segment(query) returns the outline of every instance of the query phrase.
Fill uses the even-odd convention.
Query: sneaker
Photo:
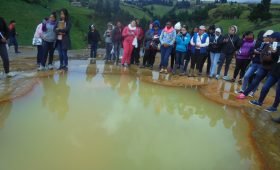
[[[261,107],[262,106],[262,102],[261,104],[258,100],[252,100],[248,102],[253,105],[255,105]]]
[[[160,71],[160,73],[163,73],[164,71],[163,67]]]
[[[235,94],[240,94],[245,92],[242,90],[237,91],[239,90],[235,90]]]
[[[242,93],[240,94],[235,98],[240,99],[245,99],[247,97]]]
[[[11,72],[7,73],[4,73],[4,78],[10,78],[16,76],[16,74]]]
[[[269,113],[273,112],[276,112],[277,110],[278,109],[272,106],[271,106],[266,109],[264,110],[267,112],[271,112]]]
[[[239,79],[238,82],[241,86],[242,84],[242,79]]]
[[[47,70],[46,69],[44,66],[40,65],[40,67],[36,70],[41,71]]]
[[[148,69],[153,70],[153,66],[149,66],[151,67]]]
[[[55,67],[51,64],[49,64],[47,68],[50,70],[53,70],[54,68]]]
[[[227,76],[225,76],[224,75],[223,80],[227,81],[232,80]]]
[[[220,75],[216,75],[216,76],[217,81],[220,77]]]
[[[250,92],[248,96],[252,98],[254,97],[254,92]]]
[[[125,62],[124,67],[128,67],[128,64],[126,63]]]
[[[235,81],[234,77],[233,79],[230,80],[230,82],[234,83]]]
[[[168,70],[166,69],[164,69],[164,73],[167,74],[168,74]]]

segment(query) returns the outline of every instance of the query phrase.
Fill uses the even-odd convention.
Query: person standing
[[[210,42],[209,47],[211,62],[210,73],[209,77],[212,78],[215,76],[217,70],[217,66],[220,56],[221,52],[221,48],[223,41],[222,32],[220,28],[216,28],[214,35],[210,37]]]
[[[16,22],[17,21],[14,20],[10,21],[9,28],[9,46],[15,45],[14,46],[15,53],[20,53],[18,50],[18,43],[17,39],[18,33],[16,31]]]
[[[60,20],[57,26],[56,26],[57,42],[57,46],[59,53],[60,63],[59,70],[67,70],[68,68],[68,56],[67,52],[71,47],[71,41],[70,36],[71,24],[68,11],[67,9],[61,9],[60,12]]]
[[[191,40],[192,49],[191,68],[190,72],[192,76],[196,76],[198,71],[199,76],[200,74],[201,76],[204,63],[202,62],[207,56],[207,48],[209,45],[209,37],[207,33],[204,31],[207,29],[203,25],[199,27],[199,32],[195,34],[194,35]],[[194,70],[195,68],[196,66],[196,70]]]
[[[8,39],[9,35],[9,30],[5,21],[4,18],[0,17],[0,55],[3,63],[4,71],[4,77],[11,77],[13,76],[9,69],[9,58],[7,48]]]
[[[107,29],[104,34],[105,35],[103,35],[105,39],[106,51],[106,55],[104,59],[105,60],[107,61],[105,62],[111,61],[112,53],[111,54],[113,46],[112,37],[112,33],[113,27],[112,23],[109,22],[107,25]]]
[[[97,54],[98,44],[101,40],[100,35],[94,24],[92,24],[89,29],[90,29],[88,33],[88,47],[91,49],[90,54],[90,58],[96,59]]]
[[[138,43],[137,47],[135,46],[134,46],[131,58],[131,64],[134,64],[139,65],[140,61],[140,51],[143,41],[144,36],[144,32],[142,28],[140,26],[140,20],[138,19],[137,18],[136,23],[138,36],[137,39],[137,45]]]
[[[176,38],[176,31],[173,27],[170,21],[169,20],[166,24],[166,26],[163,30],[160,36],[160,40],[161,46],[160,51],[161,49],[161,62],[160,64],[161,68],[160,73],[168,73],[167,69],[170,53],[171,55],[172,49],[173,48]]]
[[[122,66],[128,67],[130,64],[132,51],[133,51],[134,46],[137,46],[138,40],[137,42],[138,35],[138,31],[136,25],[136,21],[134,20],[132,20],[130,24],[124,28],[123,32],[122,30],[123,44],[124,52],[121,64],[122,64]]]
[[[162,30],[160,28],[160,22],[157,20],[153,22],[153,25],[151,29],[150,29],[146,32],[144,41],[145,45],[145,50],[143,59],[143,63],[141,67],[141,68],[150,67],[151,71],[153,68],[153,66],[155,61],[155,57],[158,50],[158,47],[160,43],[159,38],[161,34]]]
[[[182,26],[181,31],[177,34],[176,39],[176,58],[175,60],[176,64],[174,68],[173,66],[173,74],[177,74],[176,73],[177,68],[180,68],[180,75],[185,75],[186,71],[186,70],[183,69],[188,67],[187,66],[189,61],[190,60],[186,60],[186,63],[185,61],[188,48],[188,44],[189,44],[191,38],[188,32],[187,33],[187,28],[186,26]]]
[[[251,61],[251,60],[254,50],[255,43],[254,39],[254,35],[252,31],[249,31],[245,33],[243,37],[243,41],[241,46],[239,50],[236,55],[236,66],[234,72],[233,79],[230,81],[235,82],[236,78],[240,71],[240,74],[238,82],[241,84],[242,84],[242,80],[245,74],[245,72],[247,68]]]
[[[240,39],[238,35],[237,34],[238,29],[237,26],[233,25],[229,27],[229,29],[228,34],[224,36],[223,43],[220,56],[218,68],[216,76],[216,80],[220,78],[221,69],[224,64],[225,61],[225,68],[223,80],[230,80],[229,76],[228,78],[228,73],[233,56],[235,52],[239,49],[240,45]]]
[[[112,34],[113,50],[114,52],[113,59],[116,65],[117,63],[118,65],[120,54],[120,50],[122,46],[122,23],[119,21],[118,21],[115,28],[113,29]]]
[[[38,26],[36,28],[36,30],[34,34],[32,45],[36,46],[37,48],[37,65],[39,68],[43,57],[43,53],[42,40],[43,29],[42,31],[43,23],[44,22],[49,18],[44,19],[39,25],[38,23]]]
[[[55,47],[55,42],[57,38],[56,31],[55,33],[55,28],[57,24],[56,19],[56,13],[54,12],[52,13],[51,13],[48,20],[44,22],[42,28],[43,32],[42,36],[43,42],[42,41],[43,52],[43,56],[40,67],[39,66],[38,71],[42,71],[48,69],[53,69],[53,59]],[[46,64],[48,58],[48,67],[46,67]]]

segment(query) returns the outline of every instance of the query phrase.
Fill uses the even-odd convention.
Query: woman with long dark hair
[[[56,30],[57,36],[57,46],[59,53],[60,64],[59,68],[60,70],[62,69],[67,70],[68,68],[68,57],[67,52],[71,47],[70,33],[71,27],[71,22],[70,22],[68,10],[63,8],[63,9],[60,10],[60,20],[55,30]]]

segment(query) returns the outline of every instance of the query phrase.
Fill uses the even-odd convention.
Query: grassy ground
[[[76,49],[79,48],[83,48],[86,46],[86,42],[84,40],[86,34],[88,30],[88,25],[93,22],[89,16],[92,12],[91,10],[84,8],[72,7],[67,0],[55,0],[49,4],[48,9],[38,5],[30,4],[24,2],[20,0],[1,0],[2,5],[0,5],[1,16],[3,16],[8,22],[13,19],[15,19],[17,23],[17,31],[19,34],[18,40],[20,45],[31,45],[32,40],[35,29],[37,25],[41,22],[43,18],[49,16],[50,12],[53,11],[58,10],[62,8],[67,8],[70,12],[72,24],[73,26],[71,31],[72,47]],[[104,21],[98,20],[97,24],[104,25]]]

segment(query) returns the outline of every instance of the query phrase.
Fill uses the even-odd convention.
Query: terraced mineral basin
[[[113,74],[104,74],[104,65],[100,64],[96,70],[94,66],[81,65],[76,68],[70,68],[68,73],[58,73],[39,79],[38,84],[27,94],[10,102],[0,103],[0,170],[7,170],[236,170],[261,169],[261,164],[258,155],[250,138],[250,127],[243,115],[237,110],[214,103],[204,98],[195,89],[187,88],[171,88],[143,82],[134,75],[119,71]]]

